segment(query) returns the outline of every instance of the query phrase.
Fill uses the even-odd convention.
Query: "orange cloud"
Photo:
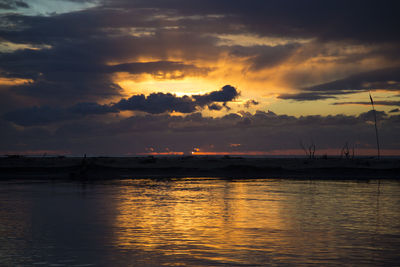
[[[20,85],[24,84],[31,83],[34,81],[30,79],[12,78],[10,78],[0,77],[0,87],[1,85],[8,86],[13,86]]]

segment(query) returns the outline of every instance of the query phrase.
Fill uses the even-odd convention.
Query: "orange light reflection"
[[[192,151],[191,154],[193,155],[206,156],[206,155],[213,156],[213,155],[220,156],[226,155],[261,156],[302,156],[306,153],[300,149],[288,149],[286,150],[259,151],[225,151],[221,152],[215,151]],[[356,148],[355,152],[355,156],[374,156],[377,154],[377,150],[373,148],[369,149],[362,148],[361,150]],[[316,155],[322,155],[341,156],[341,149],[321,149],[316,151]],[[396,156],[400,155],[400,150],[392,149],[381,149],[381,155],[388,156]]]
[[[254,239],[255,229],[264,228],[279,231],[285,228],[287,223],[281,216],[281,208],[278,201],[272,201],[266,206],[257,206],[249,199],[247,185],[239,183],[221,183],[198,181],[202,184],[178,182],[170,183],[164,188],[155,182],[148,181],[146,186],[142,186],[140,192],[133,186],[127,186],[120,193],[121,198],[117,205],[118,215],[115,222],[115,228],[120,230],[115,234],[115,241],[119,248],[126,249],[139,249],[149,251],[161,248],[166,255],[188,255],[195,258],[207,257],[208,259],[222,261],[230,259],[224,259],[222,255],[205,255],[204,252],[210,249],[210,245],[215,250],[234,250],[241,246],[251,247],[257,243],[267,242],[266,239],[275,240],[272,236]],[[270,196],[260,195],[261,199],[267,200]],[[238,259],[238,263],[245,263]]]
[[[139,153],[136,155],[156,155],[154,156],[161,155],[184,155],[184,152],[173,151],[170,151],[166,152],[151,152]]]

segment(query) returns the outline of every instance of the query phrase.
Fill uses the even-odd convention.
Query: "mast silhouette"
[[[376,111],[374,107],[374,104],[373,99],[371,95],[371,93],[369,90],[369,95],[373,111],[374,117],[375,130],[376,136],[377,147],[378,155],[378,160],[380,157],[380,147],[378,133],[377,122]]]

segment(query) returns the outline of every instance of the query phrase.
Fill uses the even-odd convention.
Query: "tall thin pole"
[[[375,111],[373,99],[370,92],[369,91],[369,95],[371,103],[373,110],[375,126],[376,138],[378,154],[378,160],[380,157],[380,149],[378,133],[377,122],[376,111]]]

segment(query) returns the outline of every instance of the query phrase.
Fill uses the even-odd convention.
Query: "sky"
[[[398,14],[400,1],[314,0],[247,1],[239,0],[0,0],[0,154],[97,155],[203,154],[284,155],[304,154],[303,147],[315,146],[317,155],[339,155],[346,145],[358,155],[376,155],[374,118],[370,103],[369,92],[374,98],[382,155],[400,155],[400,22]]]

